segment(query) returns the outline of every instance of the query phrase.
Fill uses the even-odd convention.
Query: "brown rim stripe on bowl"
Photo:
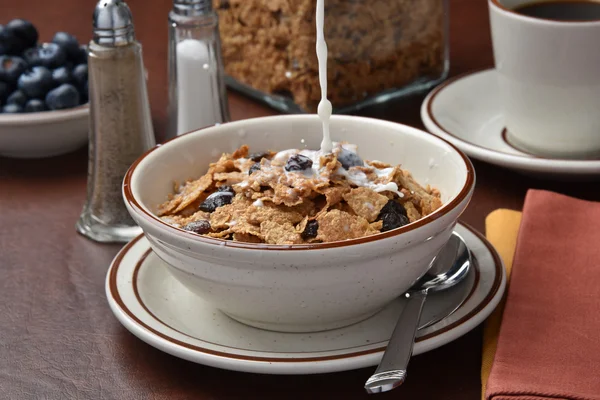
[[[220,352],[195,346],[172,338],[158,331],[144,323],[127,308],[120,296],[118,292],[116,278],[118,270],[123,258],[132,246],[144,236],[140,235],[128,244],[119,252],[112,265],[109,277],[109,288],[111,296],[124,314],[148,331],[172,344],[191,350],[224,358],[264,362],[309,362],[351,358],[384,351],[386,346],[384,346],[373,349],[339,355],[316,357],[294,358],[279,358],[246,356]],[[481,239],[492,255],[495,263],[495,280],[489,292],[479,305],[466,315],[453,323],[437,331],[417,339],[418,342],[438,336],[465,323],[476,315],[491,302],[499,290],[502,280],[503,273],[502,268],[502,263],[497,253],[485,237],[469,225],[460,223],[467,229],[480,239]],[[147,308],[141,303],[145,309]]]
[[[148,249],[138,261],[135,267],[132,278],[133,291],[138,302],[147,313],[162,325],[180,334],[195,340],[199,340],[203,342],[217,346],[225,347],[224,345],[197,338],[177,329],[165,322],[153,313],[142,299],[138,287],[138,274],[146,258],[152,253],[152,249]],[[480,271],[479,267],[475,267],[474,270],[475,275],[473,284],[469,293],[465,299],[461,302],[453,313],[460,309],[473,295],[479,283],[480,277]],[[433,333],[425,336],[416,338],[414,342],[419,342],[433,335],[437,335],[437,331]],[[341,349],[336,349],[336,351],[342,351],[351,350],[355,348],[362,348],[364,345],[354,346]],[[225,346],[228,348],[244,351],[256,351],[249,349],[239,348],[231,346]],[[388,342],[387,341],[375,342],[371,343],[371,345],[375,345]],[[268,353],[279,354],[278,352],[260,351],[263,353]],[[292,354],[303,354],[300,352],[293,352]],[[477,260],[474,259],[476,265],[479,265]]]
[[[519,16],[526,19],[537,20],[554,23],[561,24],[581,24],[600,23],[600,19],[584,20],[575,21],[559,20],[552,19],[539,17],[534,17],[519,13],[514,10],[503,5],[497,0],[489,0],[489,3],[492,4],[502,10]],[[531,1],[532,2],[520,4],[520,6],[526,5],[535,2]],[[571,0],[574,1],[578,0]]]
[[[272,244],[255,244],[202,236],[173,226],[163,221],[153,214],[145,210],[133,196],[131,185],[132,176],[139,163],[162,145],[157,146],[147,151],[132,164],[124,177],[123,188],[124,197],[128,204],[151,223],[164,227],[170,232],[183,238],[206,244],[232,248],[258,250],[316,250],[341,247],[364,243],[391,237],[413,230],[422,226],[445,215],[463,201],[474,186],[475,178],[475,170],[469,158],[459,149],[454,145],[446,140],[430,133],[418,130],[425,133],[446,144],[456,151],[462,158],[466,168],[466,178],[465,183],[454,199],[427,216],[405,226],[385,232],[349,240],[311,244],[278,245]],[[184,136],[207,128],[186,133],[166,141],[165,144]]]

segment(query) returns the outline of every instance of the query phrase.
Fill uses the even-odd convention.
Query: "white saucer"
[[[471,157],[494,164],[539,177],[569,180],[600,180],[600,160],[573,160],[544,158],[529,154],[514,147],[506,141],[503,115],[497,92],[496,70],[491,69],[460,75],[448,80],[436,88],[427,96],[422,105],[421,116],[424,124],[430,132],[451,142]]]
[[[295,334],[266,331],[244,325],[228,317],[190,292],[171,276],[164,264],[151,250],[145,236],[139,236],[120,251],[109,268],[106,284],[106,293],[111,309],[122,324],[136,336],[156,348],[183,359],[214,367],[247,372],[278,374],[310,374],[349,370],[378,364],[405,300],[399,299],[370,319],[348,327],[324,332]],[[495,308],[503,294],[506,280],[502,263],[492,246],[478,233],[460,224],[456,230],[466,241],[475,259],[474,267],[465,281],[471,291],[465,301],[451,315],[432,325],[419,331],[413,354],[426,352],[456,339],[480,324]],[[431,313],[447,307],[447,294],[441,292],[428,297],[424,312]]]

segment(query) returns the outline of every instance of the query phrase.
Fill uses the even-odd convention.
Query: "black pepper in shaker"
[[[142,153],[155,145],[142,56],[142,46],[136,41],[131,12],[126,3],[120,0],[102,0],[97,3],[94,13],[94,34],[88,48],[90,122],[87,200],[76,226],[77,231],[91,239],[102,242],[126,242],[142,232],[126,210],[122,195],[122,181],[129,167]]]

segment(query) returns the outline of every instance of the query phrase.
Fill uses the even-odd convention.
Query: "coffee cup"
[[[506,124],[508,141],[516,147],[536,155],[553,158],[600,158],[600,2],[550,0],[533,2],[529,0],[489,0],[489,8],[492,38],[499,90]]]

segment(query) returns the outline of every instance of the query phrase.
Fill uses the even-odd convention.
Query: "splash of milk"
[[[252,204],[256,207],[263,207],[264,205],[264,203],[262,199],[260,198],[258,199]]]
[[[387,183],[377,183],[371,182],[365,173],[360,170],[346,170],[342,167],[337,169],[336,173],[345,177],[350,182],[357,186],[369,188],[376,192],[390,191],[397,194],[400,198],[405,197],[403,193],[399,191],[399,188],[396,183],[391,181]],[[370,166],[374,171],[378,177],[391,177],[389,176],[393,169],[392,168],[380,169]]]
[[[321,91],[321,99],[318,105],[317,113],[322,122],[323,132],[323,139],[321,145],[321,152],[325,154],[329,153],[333,150],[333,145],[330,136],[329,123],[332,112],[332,104],[327,98],[327,45],[324,38],[324,0],[317,0],[316,15],[316,31],[317,35],[316,42],[316,51],[318,60],[319,72],[319,79]]]
[[[375,183],[369,180],[369,177],[361,170],[354,169],[347,170],[340,166],[336,171],[336,174],[343,176],[351,183],[359,187],[366,187],[371,189],[376,192],[389,191],[395,193],[400,197],[404,197],[403,193],[399,191],[399,188],[395,182],[391,181],[394,168],[391,167],[379,169],[367,162],[366,166],[370,168],[378,178],[387,178],[391,182],[383,183]],[[287,176],[291,174],[301,174],[310,179],[319,179],[324,168],[321,164],[321,158],[325,153],[321,150],[311,150],[305,149],[303,150],[291,149],[279,151],[273,158],[282,164],[295,154],[299,154],[309,158],[312,162],[312,166],[302,171],[287,171],[283,169],[284,174]],[[332,142],[332,148],[334,153],[342,148],[355,153],[357,149],[356,145],[344,143]]]

